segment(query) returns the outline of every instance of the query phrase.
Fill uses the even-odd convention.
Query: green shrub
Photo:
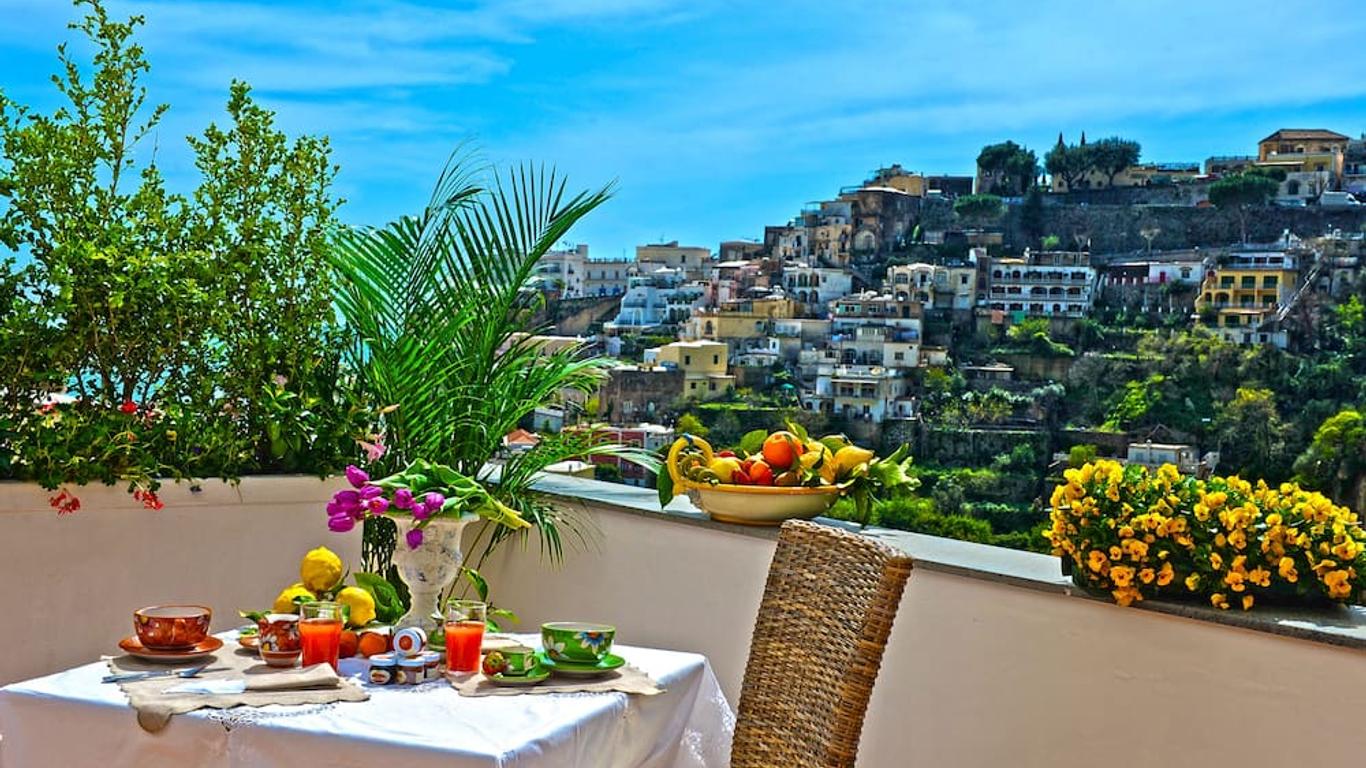
[[[228,121],[188,140],[200,181],[189,195],[168,190],[144,138],[157,129],[166,105],[150,106],[142,79],[150,68],[133,36],[142,19],[114,22],[98,0],[90,0],[87,16],[75,26],[95,48],[93,63],[79,62],[62,46],[56,84],[66,104],[46,115],[0,95],[0,245],[29,255],[30,263],[0,262],[0,436],[1,476],[36,481],[51,489],[65,482],[127,482],[133,490],[154,491],[160,477],[226,476],[258,471],[327,473],[358,457],[370,421],[339,363],[343,340],[335,328],[326,240],[339,202],[330,189],[336,172],[326,138],[289,139],[274,126],[274,114],[255,103],[246,84],[233,82],[227,104]],[[67,390],[73,402],[46,402]]]

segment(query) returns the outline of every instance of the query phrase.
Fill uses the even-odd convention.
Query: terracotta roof
[[[1349,137],[1336,132],[1323,129],[1281,129],[1263,139],[1260,143],[1278,140],[1330,140],[1347,141]]]
[[[509,433],[505,436],[503,441],[505,445],[526,445],[533,446],[539,443],[540,439],[537,435],[524,429],[518,428]]]

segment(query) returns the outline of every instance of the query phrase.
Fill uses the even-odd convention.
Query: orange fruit
[[[388,651],[388,637],[384,634],[376,632],[365,632],[360,635],[358,645],[359,654],[368,658],[369,657],[378,654],[384,653]]]
[[[343,658],[349,658],[355,656],[358,650],[359,644],[359,639],[355,631],[349,630],[344,630],[341,634],[339,649],[339,656]]]
[[[772,468],[764,461],[757,461],[752,464],[748,473],[750,484],[761,486],[772,486],[774,483],[774,473]]]
[[[775,470],[780,472],[789,468],[804,451],[803,445],[794,434],[786,431],[777,431],[768,436],[762,446],[762,452],[765,463]]]

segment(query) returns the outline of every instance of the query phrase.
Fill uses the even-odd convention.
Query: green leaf
[[[656,482],[659,500],[661,507],[667,506],[674,497],[674,486],[671,474],[666,470],[661,470],[656,477]]]
[[[831,454],[837,453],[841,448],[846,447],[852,444],[844,434],[837,435],[829,435],[822,437],[819,441],[829,450]]]
[[[763,429],[758,429],[746,433],[741,439],[739,446],[740,450],[747,455],[753,455],[760,452],[764,442],[768,436],[768,432]]]
[[[480,602],[487,602],[489,591],[488,583],[477,570],[470,568],[461,568],[466,578],[474,588]]]
[[[376,608],[376,620],[385,624],[390,624],[398,620],[404,613],[402,602],[397,591],[394,586],[381,576],[373,573],[359,572],[353,575],[355,583],[363,589],[370,593],[375,602]]]
[[[803,426],[791,420],[787,420],[786,424],[789,431],[796,435],[801,442],[805,443],[809,438],[807,431]]]

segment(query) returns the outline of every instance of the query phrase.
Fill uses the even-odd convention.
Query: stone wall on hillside
[[[1092,253],[1137,251],[1148,247],[1140,232],[1145,229],[1160,230],[1151,246],[1156,250],[1226,246],[1239,240],[1240,235],[1238,218],[1234,212],[1208,208],[1166,206],[1050,205],[1043,208],[1044,233],[1058,235],[1065,247],[1071,247],[1077,234],[1089,235]],[[1280,237],[1286,229],[1302,237],[1319,236],[1337,228],[1348,233],[1366,229],[1366,206],[1350,209],[1337,209],[1313,207],[1299,208],[1268,206],[1253,210],[1248,217],[1248,237],[1253,242],[1270,242]],[[1028,243],[1020,227],[1020,206],[1012,206],[1004,222],[1008,241],[1018,249]]]

